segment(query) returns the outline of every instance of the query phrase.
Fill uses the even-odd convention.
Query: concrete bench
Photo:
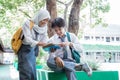
[[[86,73],[82,71],[76,71],[77,79],[78,80],[119,80],[118,73],[118,71],[93,71],[93,75],[90,77],[88,77]],[[38,69],[37,72],[37,80],[67,80],[65,73],[56,73],[52,71],[48,71],[40,69]]]

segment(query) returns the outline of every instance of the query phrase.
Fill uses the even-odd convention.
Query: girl
[[[39,50],[38,46],[44,46],[46,43],[48,38],[47,35],[47,24],[50,18],[50,15],[48,11],[46,10],[42,10],[38,11],[37,15],[31,20],[27,20],[24,24],[22,28],[23,30],[23,34],[21,36],[23,39],[23,43],[19,51],[18,52],[18,64],[19,76],[20,80],[37,80],[36,75],[36,56],[37,56],[39,51],[38,48]],[[30,27],[30,23],[33,22],[34,24],[31,30]]]

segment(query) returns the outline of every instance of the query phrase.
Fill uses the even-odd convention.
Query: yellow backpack
[[[14,34],[12,38],[11,43],[12,48],[15,53],[16,55],[19,50],[22,44],[21,33],[22,35],[22,28],[19,28]],[[30,23],[30,29],[32,29],[34,24],[31,20]]]

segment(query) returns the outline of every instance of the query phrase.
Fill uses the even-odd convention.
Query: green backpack
[[[77,62],[75,63],[80,63],[80,56],[79,52],[74,49],[70,47],[71,52],[72,54],[72,58]],[[67,33],[67,37],[69,42],[71,42],[70,35],[68,31]]]

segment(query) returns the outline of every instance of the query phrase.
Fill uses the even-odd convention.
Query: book
[[[50,49],[56,49],[54,50],[59,49],[60,49],[60,46],[57,44],[51,43],[46,44],[44,47],[43,45],[43,50],[50,52]]]

